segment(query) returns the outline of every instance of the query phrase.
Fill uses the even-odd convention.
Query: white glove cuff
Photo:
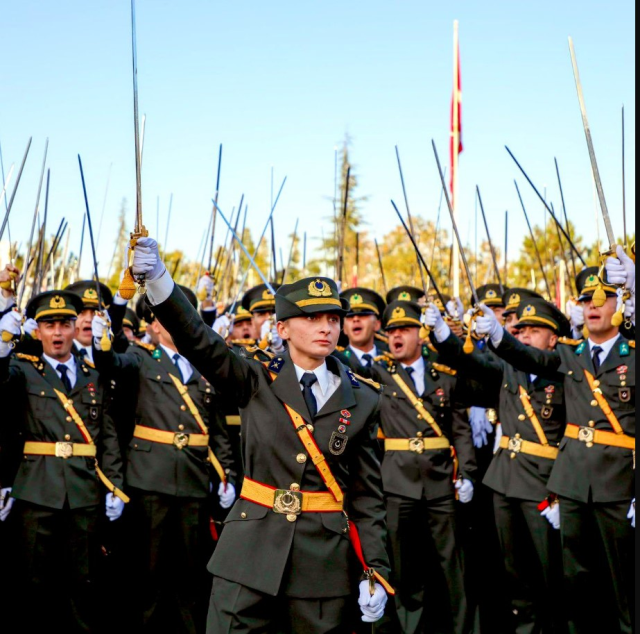
[[[438,343],[441,343],[448,339],[451,334],[451,330],[444,320],[440,320],[435,326],[434,331],[435,336]]]
[[[174,290],[175,284],[171,277],[165,268],[165,270],[161,277],[156,280],[146,282],[147,294],[148,299],[151,305],[154,306],[161,304],[168,299]]]

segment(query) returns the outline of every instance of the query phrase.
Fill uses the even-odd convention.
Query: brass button
[[[68,434],[66,435],[65,436],[65,441],[69,441],[71,440],[71,436]]]
[[[297,520],[297,516],[292,514],[286,516],[287,520],[288,521],[292,523],[296,522]]]
[[[521,437],[522,436],[518,433],[516,433],[515,436],[516,439],[520,439]]]
[[[516,457],[516,453],[511,453],[510,455],[510,459],[515,459]]]
[[[508,388],[508,384],[505,384],[504,387],[505,389]]]
[[[574,372],[575,371],[569,371],[568,374],[569,376],[573,376]]]
[[[626,381],[627,377],[624,373],[623,375],[620,376],[620,380],[622,381]]]
[[[309,424],[308,423],[307,428],[310,433],[314,433],[315,429],[313,425]]]
[[[96,400],[92,400],[92,404],[94,405],[97,404]]]
[[[46,394],[43,390],[40,395],[44,397]]]
[[[290,491],[297,492],[301,491],[300,490],[300,485],[296,483],[292,483],[290,487]]]
[[[69,417],[66,417],[66,422],[70,422],[69,423],[73,421],[72,417],[71,416],[67,416]]]
[[[421,432],[417,432],[417,436],[418,438],[422,438],[423,437],[423,433]]]
[[[626,387],[627,383],[626,381],[621,381],[621,385],[622,387]]]
[[[134,448],[137,449],[138,449],[138,444],[134,444]]]
[[[247,519],[247,514],[243,512],[242,514],[241,512],[241,519]]]
[[[397,397],[398,396],[397,392],[393,392],[393,397]],[[43,394],[44,396],[44,393]]]
[[[588,426],[591,428],[594,428],[595,427],[595,423],[593,420],[588,422]]]
[[[595,399],[591,401],[591,406],[593,407],[597,407],[598,405],[597,399],[596,401]]]
[[[522,414],[518,416],[518,420],[523,421],[527,420],[526,419],[526,416],[523,414]]]
[[[600,382],[599,380],[595,380],[594,383],[594,385],[595,387],[599,387],[601,383]]]
[[[182,424],[178,426],[179,431],[184,431],[185,428]]]
[[[161,375],[157,375],[157,380],[161,380]]]
[[[307,459],[307,456],[304,454],[298,454],[297,458],[296,459],[299,464],[303,464],[306,463]]]
[[[187,409],[185,405],[181,405],[180,409],[182,410],[180,411],[186,411],[186,409]]]
[[[211,389],[208,388],[204,391],[207,393],[211,393]]]
[[[422,415],[418,415],[417,418],[418,420],[422,420],[423,419]]]

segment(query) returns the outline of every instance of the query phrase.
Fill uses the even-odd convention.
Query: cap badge
[[[265,300],[272,300],[274,299],[274,295],[270,292],[271,291],[265,290],[262,295],[262,299]]]
[[[331,297],[332,293],[331,289],[328,283],[322,280],[318,279],[310,284],[308,290],[310,297]]]
[[[497,294],[495,290],[492,289],[487,291],[486,296],[487,299],[493,299],[497,298]]]
[[[509,302],[510,305],[520,304],[521,300],[521,296],[518,294],[513,294],[510,299]]]
[[[392,316],[393,319],[402,319],[406,317],[406,312],[403,308],[399,307],[398,307],[393,311]]]
[[[409,292],[403,291],[405,292],[400,293],[399,298],[398,296],[398,301],[411,301],[411,295]]]
[[[354,294],[351,298],[349,303],[353,306],[359,305],[363,304],[364,301],[361,295],[357,294]]]
[[[50,304],[50,308],[56,310],[63,309],[66,305],[64,300],[61,296],[57,295],[51,299]]]
[[[523,312],[523,316],[528,317],[532,317],[536,315],[536,310],[534,306],[532,305],[528,305]]]
[[[97,293],[95,289],[93,288],[88,288],[84,293],[83,297],[86,299],[97,300]]]

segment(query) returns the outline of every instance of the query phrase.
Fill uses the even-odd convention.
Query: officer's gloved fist
[[[269,337],[270,347],[274,353],[279,354],[283,352],[285,347],[283,341],[278,332],[277,328],[277,324],[270,319],[268,319],[262,324],[260,339],[264,341],[267,336]]]
[[[213,280],[211,276],[207,274],[202,276],[198,282],[196,290],[196,294],[201,301],[209,300],[210,301],[212,300],[214,292],[214,284]]]
[[[464,315],[464,307],[462,302],[460,298],[456,298],[449,301],[446,306],[446,311],[453,319],[458,320],[462,320]]]
[[[608,282],[617,285],[625,286],[633,293],[635,293],[635,284],[636,272],[635,263],[626,253],[623,247],[619,245],[616,248],[616,258],[611,257],[607,259],[605,266]]]
[[[559,530],[561,525],[560,520],[560,503],[556,501],[550,505],[541,512],[541,515],[547,519],[554,529]]]
[[[0,521],[3,522],[6,520],[10,512],[15,501],[11,496],[12,488],[4,488],[0,490]]]
[[[628,513],[627,518],[631,520],[631,524],[634,529],[636,526],[636,520],[635,501],[635,497],[632,502]]]
[[[21,332],[22,319],[22,315],[20,312],[12,310],[0,319],[0,337],[4,332],[11,334],[11,338],[20,336]],[[10,342],[5,342],[0,339],[0,358],[7,358],[11,352],[11,347]]]
[[[584,305],[580,303],[575,304],[571,301],[568,305],[570,304],[570,308],[569,312],[571,325],[575,332],[580,332],[583,327],[585,322],[584,315]]]
[[[498,319],[492,310],[484,304],[480,304],[478,307],[482,313],[476,316],[476,333],[483,337],[488,336],[493,344],[496,346],[502,341],[504,330]]]
[[[232,330],[232,322],[228,315],[224,314],[215,320],[212,329],[219,335],[226,338]]]
[[[134,255],[132,269],[134,276],[141,276],[147,281],[152,282],[157,280],[165,274],[166,268],[160,257],[158,246],[157,242],[151,238],[139,238],[134,250]]]
[[[235,501],[236,497],[236,491],[234,486],[230,483],[225,484],[221,482],[218,490],[218,494],[221,507],[225,510],[231,508]]]
[[[469,420],[472,432],[473,445],[477,448],[482,448],[488,444],[488,434],[492,432],[493,427],[488,419],[485,408],[471,407],[469,415]]]
[[[109,493],[106,498],[106,515],[108,519],[112,522],[120,518],[123,512],[125,504],[122,500],[113,494]]]
[[[109,332],[110,324],[107,318],[101,315],[96,314],[93,318],[92,323],[92,332],[96,345],[99,347],[101,341],[105,334]]]
[[[383,617],[388,597],[386,592],[380,584],[376,583],[374,594],[371,596],[369,580],[360,582],[359,589],[360,592],[359,601],[360,608],[363,615],[361,620],[366,623],[374,623],[378,621]]]
[[[423,321],[426,326],[432,329],[437,341],[441,343],[447,339],[451,334],[451,330],[444,320],[438,308],[434,303],[430,303],[427,307],[423,315]]]
[[[465,504],[471,502],[473,498],[474,492],[474,488],[473,483],[469,480],[462,478],[457,481],[455,487],[457,489],[459,501]]]
[[[33,333],[37,330],[38,326],[37,322],[31,318],[27,319],[23,325],[23,329],[26,335],[33,337]]]

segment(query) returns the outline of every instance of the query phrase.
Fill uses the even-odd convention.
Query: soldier
[[[178,349],[205,373],[222,392],[235,394],[243,417],[242,434],[246,476],[241,498],[232,510],[209,568],[214,576],[208,623],[209,634],[236,632],[304,632],[346,634],[353,633],[354,593],[364,568],[367,574],[359,586],[362,621],[375,622],[382,617],[387,599],[389,567],[385,546],[386,532],[379,463],[375,451],[379,403],[378,393],[330,356],[338,340],[342,320],[348,309],[333,281],[323,278],[306,279],[279,289],[275,298],[278,332],[287,343],[287,352],[266,365],[234,355],[218,335],[207,329],[171,279],[159,257],[155,240],[141,239],[135,249],[133,273],[146,276],[149,302],[158,318],[175,339]],[[353,564],[360,559],[360,573]]]
[[[514,287],[505,291],[503,298],[505,309],[502,314],[502,318],[504,322],[505,329],[512,335],[517,336],[518,313],[518,309],[523,301],[534,299],[544,299],[537,293],[525,288]]]
[[[141,595],[144,631],[156,631],[160,624],[162,599],[167,597],[176,613],[167,617],[177,621],[176,630],[194,633],[201,630],[199,622],[204,615],[201,592],[209,542],[209,515],[207,502],[212,480],[212,466],[217,473],[219,499],[222,508],[230,508],[235,498],[235,473],[228,439],[215,393],[211,385],[177,350],[173,340],[147,306],[145,317],[154,345],[134,343],[125,354],[94,350],[97,368],[106,378],[137,387],[136,422],[128,453],[126,483],[132,498],[133,523],[142,564]],[[97,315],[92,323],[96,348],[109,325]],[[185,287],[193,306],[197,306],[195,295]]]
[[[252,288],[246,292],[242,300],[242,307],[252,315],[253,335],[254,339],[259,340],[263,331],[263,327],[266,321],[270,320],[275,315],[275,299],[269,288],[264,284]]]
[[[12,356],[8,343],[0,342],[0,389],[3,403],[14,402],[22,420],[11,422],[22,442],[19,467],[11,481],[3,481],[0,496],[0,520],[5,520],[10,512],[18,533],[17,549],[21,598],[25,603],[22,613],[27,631],[41,632],[50,627],[51,615],[62,615],[61,628],[75,632],[97,632],[98,598],[95,593],[96,560],[98,553],[96,534],[100,506],[106,495],[106,514],[111,521],[120,517],[127,498],[122,492],[122,464],[113,422],[104,412],[105,395],[98,373],[72,354],[76,329],[75,320],[83,308],[82,299],[70,292],[54,291],[39,295],[27,305],[26,316],[36,320],[43,353],[41,357]],[[12,311],[0,320],[0,330],[19,336],[22,314]]]
[[[493,347],[502,358],[523,371],[552,379],[561,378],[564,384],[568,423],[548,485],[550,491],[560,497],[560,516],[566,584],[565,601],[569,616],[569,629],[572,634],[593,631],[594,616],[614,614],[615,631],[628,633],[633,631],[634,572],[633,567],[634,539],[632,525],[635,521],[634,471],[635,461],[635,343],[624,339],[612,321],[617,309],[617,288],[605,278],[600,280],[596,267],[583,271],[578,280],[589,338],[582,342],[560,344],[555,351],[541,351],[521,343],[505,332],[489,309],[477,322],[478,331],[490,336]],[[635,265],[619,246],[613,272],[616,282],[624,281],[635,297]],[[616,605],[610,612],[602,603],[594,611],[584,608],[585,597],[595,597],[602,601],[609,595]],[[593,592],[595,581],[604,582],[605,593]],[[601,556],[606,562],[606,571],[603,575],[596,566]]]
[[[402,286],[391,289],[387,294],[386,299],[387,306],[388,305],[396,301],[411,301],[423,305],[425,302],[425,294],[423,290],[412,286]]]
[[[454,371],[429,361],[420,338],[422,310],[417,303],[396,300],[385,309],[383,324],[389,336],[391,360],[376,363],[375,374],[385,388],[382,401],[381,427],[384,437],[385,456],[382,465],[383,486],[385,491],[392,558],[393,580],[398,590],[396,597],[396,619],[389,619],[387,631],[408,634],[423,632],[429,615],[436,612],[433,602],[434,588],[429,585],[426,572],[432,552],[438,562],[448,587],[447,602],[451,617],[446,631],[457,634],[467,634],[469,627],[464,583],[462,553],[457,533],[455,499],[457,491],[462,502],[471,502],[476,468],[468,420],[465,411],[456,407],[454,395],[456,381]]]
[[[5,313],[12,307],[15,302],[15,284],[17,280],[19,280],[20,271],[14,266],[9,263],[0,273],[0,316]]]
[[[563,384],[521,372],[492,354],[464,354],[462,342],[452,334],[434,304],[427,309],[427,324],[434,328],[434,334],[441,357],[463,373],[462,379],[469,377],[479,385],[482,392],[481,398],[493,400],[492,405],[499,410],[502,433],[483,483],[492,490],[495,519],[509,583],[513,629],[517,633],[531,632],[554,633],[566,631],[566,619],[561,608],[562,586],[561,548],[559,532],[559,510],[556,499],[549,500],[547,485],[566,423]],[[569,333],[569,322],[558,309],[541,298],[529,298],[518,305],[515,321],[521,343],[542,350],[554,350],[560,336]],[[512,296],[508,307],[516,302]]]

